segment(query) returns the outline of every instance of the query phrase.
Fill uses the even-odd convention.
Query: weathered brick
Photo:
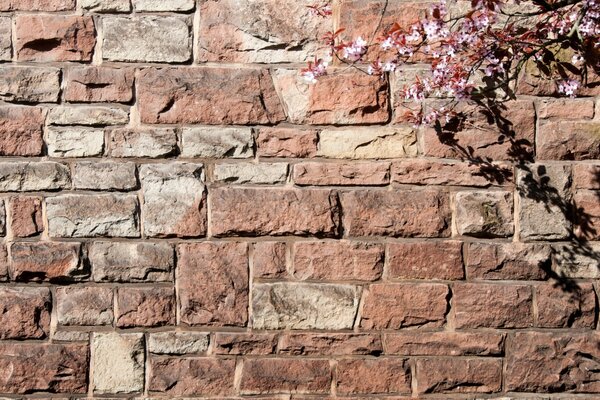
[[[455,321],[456,328],[524,328],[532,326],[533,322],[532,297],[532,287],[525,285],[499,285],[479,283],[462,283],[454,285],[452,299],[454,307]]]
[[[392,181],[403,184],[426,185],[446,185],[469,186],[483,187],[504,185],[509,184],[512,180],[512,168],[504,164],[478,165],[464,162],[444,161],[435,161],[420,159],[401,161],[393,163],[391,168]]]
[[[473,279],[496,280],[544,280],[551,263],[551,249],[548,245],[540,244],[527,244],[515,242],[513,243],[468,243],[466,253],[466,268],[468,278]]]
[[[247,244],[231,242],[221,243],[206,242],[202,243],[183,244],[178,247],[178,258],[177,279],[179,283],[178,293],[180,308],[180,321],[189,325],[240,326],[245,326],[248,319],[248,253]]]
[[[301,280],[355,280],[372,281],[382,276],[384,260],[384,247],[380,244],[361,242],[295,242],[293,248],[293,269],[295,278]]]
[[[26,196],[22,197],[14,197],[10,199],[8,212],[10,217],[12,234],[17,237],[27,237],[37,235],[43,232],[44,228],[42,216],[42,198],[35,196]]]
[[[254,245],[253,276],[259,278],[279,278],[283,277],[287,274],[286,269],[286,247],[285,243],[269,242],[259,242]]]
[[[377,162],[334,163],[318,162],[304,162],[293,165],[293,180],[295,184],[300,185],[385,185],[389,183],[389,174],[390,164]]]
[[[565,279],[573,278],[596,279],[600,278],[600,270],[598,267],[598,259],[600,259],[600,243],[581,241],[576,241],[569,244],[559,244],[552,246],[552,256],[553,260],[552,267],[552,272]]]
[[[575,216],[575,231],[578,236],[591,240],[600,240],[600,191],[577,191],[573,198],[576,209]]]
[[[79,0],[79,5],[84,9],[91,12],[105,13],[122,12],[129,12],[131,9],[131,5],[130,0]]]
[[[31,102],[58,102],[60,87],[60,72],[59,68],[41,67],[3,66],[0,70],[0,98],[8,101]]]
[[[47,198],[46,203],[48,222],[48,229],[50,237],[139,237],[138,210],[139,206],[137,196],[133,195],[101,194],[97,195],[76,195],[68,194]]]
[[[11,245],[11,274],[14,280],[25,281],[80,280],[86,277],[88,273],[85,269],[80,259],[81,247],[80,243],[42,242],[16,242]]]
[[[403,333],[393,333],[385,334],[384,339],[386,354],[393,354],[409,356],[492,356],[499,356],[503,354],[504,344],[505,338],[504,334],[485,332],[430,332],[426,334],[419,332],[405,332]]]
[[[51,62],[58,61],[91,61],[96,41],[94,23],[92,18],[88,16],[62,15],[16,15],[15,48],[17,59],[21,61]]]
[[[566,98],[550,99],[541,99],[536,101],[536,111],[538,118],[545,120],[562,120],[569,119],[576,120],[589,119],[593,118],[595,105],[593,99],[574,99]]]
[[[144,367],[145,357],[143,333],[124,334],[116,332],[95,333],[92,342],[92,359],[91,368],[93,372],[92,380],[94,393],[103,394],[132,393],[142,391],[144,386]]]
[[[345,129],[326,129],[321,132],[319,136],[319,148],[316,155],[323,157],[357,159],[393,158],[412,157],[416,156],[418,151],[416,134],[413,128],[401,126],[402,127],[386,128],[376,127]]]
[[[148,68],[141,71],[137,76],[138,99],[141,121],[145,123],[172,123],[239,124],[238,125],[275,123],[284,120],[285,116],[270,75],[267,69],[203,68],[205,67],[186,68]]]
[[[299,82],[297,70],[277,70],[274,76],[276,85],[282,97],[290,122],[297,124],[350,124],[383,123],[389,120],[388,102],[388,86],[385,80],[359,72],[335,73],[321,78],[318,85],[309,85]]]
[[[104,59],[112,61],[145,62],[184,62],[189,60],[191,56],[191,50],[190,29],[186,20],[177,17],[167,16],[138,16],[134,18],[118,17],[107,17],[103,19],[103,25],[104,33],[102,54]]]
[[[597,332],[581,333],[572,332],[559,334],[536,332],[517,332],[507,344],[506,371],[505,380],[506,390],[511,391],[540,393],[569,391],[589,393],[600,393],[600,382],[596,372],[600,366],[600,336]]]
[[[102,190],[131,190],[137,187],[136,167],[134,163],[126,162],[102,161],[81,161],[73,164],[72,168],[73,174],[72,178],[73,182],[74,189]]]
[[[177,150],[177,136],[175,130],[170,128],[143,128],[139,129],[123,128],[116,128],[109,131],[109,152],[112,157],[160,158],[170,156],[176,154]]]
[[[189,358],[179,358],[151,357],[150,362],[150,374],[148,387],[149,391],[174,396],[191,396],[196,395],[219,396],[233,395],[234,387],[235,359]]]
[[[187,237],[205,236],[206,232],[206,208],[203,164],[173,163],[171,164],[147,164],[140,167],[140,177],[144,200],[142,208],[142,213],[144,220],[144,233],[149,236],[156,237],[168,237],[172,236]]]
[[[317,147],[318,137],[317,130],[308,130],[296,128],[272,127],[262,127],[258,130],[257,139],[257,152],[260,157],[290,157],[301,158],[314,156],[317,151]]]
[[[430,393],[491,393],[500,392],[502,385],[502,361],[499,359],[462,359],[458,358],[444,359],[425,358],[416,360],[417,388],[417,392],[421,394]]]
[[[43,142],[43,129],[46,113],[43,109],[36,107],[14,106],[0,106],[0,156],[38,156],[42,154]]]
[[[169,243],[127,242],[95,242],[88,248],[88,255],[92,268],[92,274],[94,281],[101,282],[164,282],[173,280],[174,260],[174,249]]]
[[[537,143],[537,159],[542,160],[577,160],[600,159],[600,122],[561,122],[541,124],[536,135]]]
[[[433,279],[454,280],[463,279],[465,275],[463,267],[462,243],[457,241],[451,241],[437,242],[430,242],[390,243],[388,253],[388,277],[392,279]]]
[[[573,186],[577,189],[591,189],[600,190],[600,164],[575,164],[572,166],[573,182]]]
[[[277,339],[276,335],[267,333],[225,333],[217,332],[215,335],[214,354],[233,355],[262,355],[274,353],[277,346]]]
[[[56,293],[57,315],[58,323],[62,325],[89,326],[108,325],[112,325],[113,321],[113,292],[111,288],[105,287],[82,287],[73,286],[69,287],[56,287]]]
[[[531,60],[523,69],[515,91],[519,95],[546,96],[559,97],[564,95],[558,92],[558,86],[555,79],[548,79],[545,73],[542,72]],[[597,74],[587,74],[584,84],[580,85],[577,91],[577,97],[588,96],[594,97],[600,94],[599,84],[600,78]],[[571,56],[563,57],[570,53],[568,49],[564,54],[561,50],[562,62],[566,61],[569,62]]]
[[[67,69],[65,75],[64,100],[72,102],[129,102],[133,96],[133,70],[125,68],[105,67],[89,67],[75,67]]]
[[[290,283],[275,283],[271,284],[257,283],[253,285],[252,302],[252,325],[254,329],[352,329],[358,305],[358,288],[352,285],[305,283]]]
[[[101,129],[96,129],[73,127],[48,127],[46,136],[46,140],[48,155],[52,157],[86,157],[101,156],[104,149],[104,131]]]
[[[287,333],[279,340],[278,352],[282,354],[295,355],[307,355],[311,356],[320,355],[378,355],[383,352],[382,342],[379,335],[375,335],[359,333]]]
[[[235,127],[227,127],[223,128],[209,127],[195,127],[193,128],[183,128],[182,133],[182,156],[186,157],[209,158],[248,158],[253,156],[253,140],[251,128]]]
[[[0,61],[10,61],[12,56],[12,21],[10,17],[1,16],[0,19]]]
[[[211,191],[211,208],[212,234],[218,236],[252,235],[256,236],[271,235],[313,235],[336,236],[339,225],[339,207],[337,203],[337,195],[329,190],[267,189],[257,189],[219,188]]]
[[[440,327],[445,324],[448,310],[449,289],[447,285],[431,283],[421,284],[374,284],[370,286],[364,296],[362,315],[360,326],[365,329],[399,329],[409,327],[419,328]]]
[[[90,336],[89,332],[81,331],[76,331],[66,330],[64,331],[57,327],[58,330],[53,333],[52,338],[52,342],[85,342],[89,342],[89,338]]]
[[[119,107],[85,105],[76,106],[68,105],[61,105],[61,106],[51,109],[48,115],[48,122],[52,125],[74,125],[97,126],[102,126],[126,124],[129,122],[129,113],[127,109]]]
[[[0,281],[7,281],[9,278],[9,267],[8,252],[6,244],[2,243],[0,243]]]
[[[408,360],[399,358],[380,358],[378,359],[364,359],[340,360],[337,365],[337,393],[344,394],[368,394],[411,393],[411,374]]]
[[[332,377],[328,360],[281,359],[269,358],[246,360],[243,367],[241,382],[241,393],[249,394],[306,393],[329,393]]]
[[[241,162],[240,163],[216,164],[213,169],[213,181],[218,182],[232,184],[243,184],[247,183],[256,184],[269,184],[286,183],[288,168],[288,163],[263,163]]]
[[[511,192],[505,192],[468,191],[457,193],[455,199],[455,208],[454,221],[458,234],[463,235],[479,237],[505,237],[510,236],[514,233],[513,216],[513,197]]]
[[[562,287],[558,282],[552,282],[536,286],[537,314],[537,326],[548,328],[595,328],[595,323],[596,297],[592,283],[578,283],[569,288]]]
[[[50,332],[50,319],[51,297],[49,288],[27,287],[15,288],[3,287],[0,290],[0,324],[0,339],[38,339],[45,338]],[[11,378],[10,374],[7,376],[0,377],[0,388],[5,388]],[[2,353],[0,353],[0,366],[2,363]],[[3,380],[8,378],[8,382]]]
[[[169,11],[191,11],[194,7],[194,0],[171,0],[167,2],[160,0],[133,0],[133,5],[136,11],[146,11],[150,12]]]
[[[0,370],[6,372],[0,378],[0,392],[7,393],[17,393],[21,394],[41,392],[52,393],[87,393],[88,357],[88,344],[60,344],[38,343],[7,343],[0,345]]]
[[[4,200],[0,200],[0,235],[4,236],[5,234],[6,236],[7,224],[6,213],[5,202]]]
[[[126,287],[117,289],[116,304],[116,326],[123,328],[136,327],[149,327],[175,324],[175,293],[173,288],[153,287]]]
[[[68,166],[64,164],[53,162],[40,161],[36,162],[14,162],[0,162],[0,191],[31,191],[50,190],[65,189],[70,187],[71,183],[70,174]]]
[[[48,12],[57,11],[66,11],[75,9],[75,0],[2,0],[0,3],[0,11],[50,11]]]
[[[374,190],[358,190],[346,192],[341,194],[342,209],[344,210],[343,219],[344,230],[348,236],[376,236],[383,235],[397,237],[446,237],[450,235],[450,216],[449,201],[447,193],[430,190],[416,191],[396,190],[392,191]]]
[[[209,343],[209,336],[207,333],[191,332],[183,332],[172,331],[168,332],[158,332],[149,334],[148,347],[148,352],[155,354],[173,354],[177,355],[205,353],[208,349]]]

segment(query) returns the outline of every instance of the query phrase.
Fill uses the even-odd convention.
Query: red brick
[[[81,244],[77,243],[45,242],[16,242],[11,245],[11,274],[14,280],[21,281],[80,280],[87,275],[80,261]]]
[[[0,0],[0,11],[60,11],[75,10],[75,0]]]
[[[572,167],[573,181],[574,187],[578,189],[591,189],[600,190],[600,165],[588,164],[574,164]]]
[[[307,130],[296,128],[265,127],[259,129],[256,140],[257,144],[257,154],[261,157],[292,157],[297,158],[312,157],[316,153],[318,139],[317,130]]]
[[[567,119],[576,120],[589,119],[593,118],[595,105],[593,99],[577,99],[560,98],[556,99],[541,99],[536,102],[536,110],[538,118],[546,120],[563,120]]]
[[[16,54],[19,61],[51,62],[56,61],[91,61],[96,41],[94,23],[91,16],[43,15],[17,15],[16,20]]]
[[[385,350],[385,354],[392,354],[410,356],[467,356],[471,355],[484,356],[499,356],[503,353],[505,337],[504,334],[485,332],[470,333],[468,332],[430,332],[425,334],[421,332],[405,332],[403,333],[393,333],[385,334],[384,338]]]
[[[576,218],[575,231],[578,236],[588,239],[595,240],[600,240],[600,191],[577,191],[573,197],[576,209],[575,216]]]
[[[324,394],[330,391],[332,376],[328,360],[282,359],[265,358],[261,359],[251,359],[245,360],[242,371],[241,386],[241,394],[271,394],[300,392],[307,393]]]
[[[464,278],[464,273],[462,251],[462,243],[457,241],[446,241],[442,242],[426,242],[392,243],[389,246],[388,257],[388,277],[394,279],[430,279],[455,280]]]
[[[365,329],[399,329],[409,327],[432,328],[445,325],[448,308],[449,289],[447,285],[426,283],[420,284],[408,284],[374,284],[369,287],[367,292],[364,296],[361,325]]]
[[[22,394],[39,392],[62,393],[87,393],[88,357],[88,346],[84,344],[76,344],[9,343],[0,345],[0,371],[4,371],[0,376],[0,393],[17,393]]]
[[[254,245],[254,253],[253,276],[259,278],[280,278],[287,275],[286,266],[286,244],[277,242],[259,242]]]
[[[273,235],[311,235],[334,236],[338,234],[339,218],[339,207],[337,203],[337,196],[334,192],[327,190],[307,190],[289,189],[219,188],[213,190],[210,194],[212,206],[211,212],[212,234],[216,236],[243,236],[250,235],[254,236]]]
[[[499,359],[472,359],[448,358],[444,359],[428,358],[416,360],[417,390],[418,394],[433,393],[494,393],[501,391],[502,381],[502,361]]]
[[[46,112],[40,108],[36,107],[14,106],[2,106],[0,109],[0,155],[5,156],[37,156],[42,154],[43,144],[43,127],[45,122]]]
[[[43,231],[42,208],[42,202],[40,197],[26,196],[28,197],[15,197],[10,200],[9,211],[12,232],[15,237],[27,237],[37,235]]]
[[[293,168],[293,180],[298,185],[385,185],[389,183],[389,175],[390,163],[384,163],[359,162],[351,163],[334,163],[312,162],[306,162],[295,164]]]
[[[455,324],[457,328],[524,328],[532,326],[533,321],[532,306],[532,290],[530,286],[524,285],[503,285],[463,283],[454,285],[452,298],[455,316]]]
[[[217,332],[214,337],[214,354],[233,355],[264,355],[274,353],[277,345],[277,338],[275,334],[249,333],[233,333]]]
[[[467,244],[466,259],[467,278],[472,279],[501,280],[541,280],[547,277],[545,269],[550,266],[551,249],[548,245],[540,244],[527,244],[515,242],[513,243],[471,243]]]
[[[65,78],[64,99],[71,102],[127,102],[131,100],[133,96],[133,70],[125,68],[103,67],[77,67],[66,70]]]
[[[175,293],[173,288],[152,287],[146,288],[128,287],[117,289],[116,324],[120,328],[139,327],[137,326],[148,327],[170,325],[175,325]]]
[[[558,282],[553,282],[536,286],[537,316],[537,326],[545,328],[595,328],[595,312],[597,304],[596,297],[592,283],[577,283],[571,288],[567,289]]]
[[[377,359],[364,359],[340,360],[337,365],[337,393],[342,394],[381,394],[404,393],[411,393],[411,374],[408,360],[397,358],[381,358]]]
[[[600,159],[600,122],[559,122],[540,124],[537,134],[537,159],[542,160],[577,160]]]
[[[14,288],[2,287],[0,291],[0,339],[40,339],[45,337],[49,334],[50,328],[50,314],[51,300],[49,288],[30,287],[24,288]],[[2,376],[0,376],[0,387],[2,387]]]
[[[524,70],[517,83],[516,94],[522,95],[545,96],[551,96],[555,97],[562,96],[558,91],[558,87],[555,79],[548,79],[540,74],[540,72],[534,64],[529,64]],[[592,97],[600,95],[600,88],[599,84],[600,80],[596,74],[587,74],[587,84],[580,86],[577,92],[577,96],[588,96]],[[569,61],[571,56],[567,60],[564,61]]]
[[[321,355],[378,355],[383,352],[382,342],[379,335],[375,335],[360,333],[287,333],[279,340],[278,353],[297,356],[302,355],[316,356]]]
[[[350,236],[379,236],[408,237],[446,237],[450,235],[450,218],[449,199],[446,193],[431,190],[417,191],[406,191],[359,190],[342,193],[341,198],[343,213],[343,224],[345,233]]]
[[[178,258],[177,279],[179,283],[178,293],[179,297],[181,322],[190,325],[239,326],[245,326],[248,319],[247,311],[248,307],[248,252],[246,243],[216,243],[207,242],[183,244],[178,247]]]
[[[57,287],[55,292],[56,300],[57,317],[59,325],[81,326],[104,325],[112,325],[113,321],[113,290],[109,287],[83,287],[75,285],[66,287]]]
[[[293,248],[294,277],[301,280],[355,280],[370,281],[377,280],[383,272],[384,254],[383,245],[374,243],[356,242],[296,242]]]
[[[284,120],[285,116],[268,70],[239,69],[227,68],[181,67],[183,68],[148,68],[141,71],[137,78],[137,91],[141,121],[145,123],[165,123],[170,124],[183,123],[226,124],[263,124],[274,123]]]
[[[232,395],[234,391],[235,360],[231,359],[189,358],[179,358],[151,357],[150,362],[150,374],[148,388],[149,392],[159,392],[171,396],[186,396],[197,395],[220,396]]]

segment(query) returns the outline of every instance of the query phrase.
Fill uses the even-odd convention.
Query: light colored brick
[[[193,9],[195,4],[194,0],[171,0],[167,1],[161,0],[133,0],[133,5],[135,10],[138,11],[156,12],[165,11],[189,11]]]
[[[70,287],[60,287],[56,288],[57,319],[59,324],[64,325],[86,326],[111,325],[113,321],[113,292],[111,288],[105,287],[82,287],[72,286]]]
[[[12,56],[12,22],[10,17],[0,17],[0,61],[10,61]]]
[[[320,133],[319,148],[316,155],[323,157],[357,159],[391,158],[412,157],[417,155],[417,141],[414,129],[407,127],[386,128],[376,127],[369,127],[367,128],[341,129],[328,129],[324,130]]]
[[[207,127],[203,128],[184,128],[182,132],[182,157],[208,158],[249,158],[253,156],[253,139],[251,129],[247,128],[216,128]]]
[[[102,190],[129,190],[133,189],[137,186],[136,169],[135,164],[129,162],[97,161],[81,161],[74,164],[72,168],[73,174],[73,187],[77,189]]]
[[[257,184],[271,184],[284,183],[287,177],[288,165],[285,163],[244,163],[216,164],[214,167],[214,181],[232,184],[242,184],[246,183]]]
[[[144,363],[145,359],[143,333],[137,333],[122,334],[115,332],[108,333],[95,333],[92,342],[92,348],[93,392],[100,394],[113,394],[142,392],[144,383]]]
[[[170,128],[143,128],[139,129],[123,128],[117,128],[109,130],[110,137],[109,142],[109,152],[112,157],[128,157],[151,158],[159,158],[174,155],[177,151],[177,136],[175,130]]]
[[[506,237],[512,235],[514,231],[513,218],[513,197],[511,192],[503,192],[467,191],[467,192],[457,192],[455,199],[456,206],[454,220],[458,234],[463,235],[481,237]]]
[[[114,107],[102,106],[72,106],[64,105],[51,109],[48,115],[48,122],[52,125],[72,125],[101,126],[127,124],[129,120],[129,113],[127,109]]]
[[[49,157],[86,157],[99,156],[103,153],[104,145],[104,131],[101,129],[73,127],[48,127],[46,135],[46,140]]]
[[[209,343],[209,333],[191,332],[180,332],[175,331],[171,332],[158,332],[149,334],[148,348],[149,352],[156,354],[170,354],[177,355],[205,353],[208,349]]]
[[[131,5],[130,0],[79,0],[79,5],[84,9],[91,12],[105,13],[120,12],[129,12],[131,9]]]
[[[59,83],[60,72],[59,68],[23,66],[4,66],[0,68],[0,97],[7,101],[32,102],[57,102],[60,89],[60,81]]]
[[[65,165],[60,163],[44,161],[36,162],[0,162],[0,191],[33,191],[48,190],[65,189],[70,187],[71,183],[69,168]]]

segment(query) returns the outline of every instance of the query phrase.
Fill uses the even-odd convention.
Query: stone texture
[[[170,123],[239,124],[237,125],[274,123],[284,120],[285,116],[270,75],[266,69],[245,69],[197,67],[193,68],[148,68],[141,71],[137,77],[138,97],[141,121],[145,123]]]
[[[425,334],[421,332],[405,332],[403,333],[393,333],[385,334],[384,341],[387,354],[392,354],[408,356],[501,356],[503,353],[505,338],[505,334],[485,332],[430,332]]]
[[[80,243],[42,242],[16,242],[11,245],[10,251],[11,255],[11,274],[14,279],[20,281],[27,281],[80,280],[86,277],[89,273],[85,268],[80,259],[81,247]]]
[[[382,343],[379,336],[375,335],[360,333],[294,333],[286,333],[279,341],[278,352],[282,354],[297,356],[304,355],[310,356],[327,355],[380,355],[383,351]]]
[[[258,130],[257,139],[257,152],[260,157],[292,157],[296,158],[311,157],[315,155],[317,151],[318,135],[318,130],[307,130],[294,128],[274,127],[262,127]]]
[[[345,233],[350,236],[378,236],[383,235],[397,237],[446,237],[450,235],[449,228],[450,220],[449,199],[446,193],[431,190],[417,191],[405,191],[358,190],[342,193],[341,198],[343,213],[343,224]]]
[[[533,322],[532,297],[532,290],[530,286],[524,285],[499,285],[479,283],[464,283],[453,286],[453,299],[455,318],[455,324],[457,328],[524,328],[532,326]]]
[[[102,190],[131,190],[137,187],[136,167],[134,163],[126,162],[100,161],[81,161],[74,164],[72,168],[73,174],[72,178],[73,182],[74,189]]]
[[[322,131],[319,136],[319,148],[316,154],[317,156],[333,158],[362,159],[413,157],[417,155],[417,140],[415,130],[409,127],[396,127],[392,128],[370,127],[365,128],[341,129],[336,130],[328,129]]]
[[[548,245],[540,244],[527,244],[515,242],[516,243],[468,243],[467,248],[466,266],[467,276],[471,279],[500,280],[541,280],[546,278],[551,262],[551,249]]]
[[[142,327],[151,327],[175,324],[175,293],[173,288],[155,287],[131,287],[127,288],[119,288],[117,291],[116,302],[116,326],[121,328]]]
[[[144,364],[145,358],[143,333],[124,333],[110,332],[108,333],[95,333],[92,342],[92,365],[93,375],[92,380],[94,393],[103,394],[134,393],[143,391],[144,382]]]
[[[38,156],[42,154],[43,144],[43,127],[46,116],[46,112],[42,109],[37,107],[13,106],[0,106],[0,156]]]
[[[103,13],[122,12],[129,12],[131,8],[130,0],[79,0],[79,5],[84,9],[91,12]]]
[[[126,124],[129,122],[129,114],[127,109],[118,107],[98,106],[79,106],[63,105],[52,109],[49,113],[48,118],[49,123],[53,125],[74,125],[97,126],[102,126]]]
[[[62,15],[20,15],[16,16],[15,50],[18,61],[52,62],[57,61],[91,61],[96,41],[94,22],[92,18],[88,16]],[[30,29],[35,26],[38,29]]]
[[[220,164],[215,164],[213,171],[213,181],[232,184],[243,184],[247,183],[256,184],[270,184],[285,183],[287,177],[288,165],[285,163],[260,163],[240,162],[242,163]]]
[[[42,215],[42,198],[35,196],[25,196],[23,197],[14,197],[10,199],[8,212],[11,223],[11,230],[13,235],[20,238],[34,236],[40,234],[44,229],[44,225]]]
[[[372,284],[364,294],[362,316],[360,326],[364,329],[398,329],[410,327],[423,328],[431,328],[440,327],[445,324],[448,307],[448,301],[450,293],[447,285],[431,283],[421,284]]]
[[[68,166],[54,162],[39,161],[35,162],[0,162],[0,191],[32,191],[53,190],[69,188],[71,184],[70,174]]]
[[[594,100],[587,98],[576,99],[566,98],[557,98],[551,99],[547,98],[536,101],[536,111],[539,118],[547,120],[559,120],[570,119],[575,120],[588,119],[592,119],[594,115]]]
[[[537,322],[537,326],[548,328],[595,328],[595,311],[597,304],[596,297],[592,283],[581,283],[575,284],[570,288],[563,287],[557,282],[550,283],[536,286],[536,297],[538,313]]]
[[[2,243],[0,243],[0,283],[9,279],[9,267],[8,252],[6,244]]]
[[[0,3],[0,11],[64,11],[73,10],[75,7],[75,0],[2,0]]]
[[[12,22],[10,17],[0,17],[0,61],[10,61],[12,56]]]
[[[96,129],[73,127],[49,127],[47,130],[46,139],[48,155],[52,157],[86,157],[101,156],[104,148],[104,131],[101,129]]]
[[[181,331],[183,332],[172,331],[170,332],[158,332],[149,334],[148,347],[148,352],[156,354],[171,354],[175,355],[194,354],[204,353],[208,350],[209,342],[209,336],[207,333],[189,332]]]
[[[88,248],[88,255],[92,268],[92,274],[94,281],[101,282],[164,282],[173,280],[174,260],[174,249],[169,243],[125,242],[95,242]]]
[[[152,392],[158,392],[172,396],[192,396],[196,395],[217,396],[233,395],[234,389],[235,360],[231,359],[189,358],[179,358],[151,357],[151,372],[148,389]]]
[[[184,62],[189,60],[191,56],[191,45],[188,22],[180,18],[168,16],[138,16],[134,18],[116,17],[108,17],[103,19],[103,25],[104,33],[102,54],[104,59],[112,61],[145,62]]]
[[[277,346],[277,338],[275,334],[261,333],[222,333],[220,332],[215,334],[214,353],[225,355],[264,355],[274,353]]]
[[[416,364],[417,376],[417,392],[421,394],[430,393],[489,393],[500,392],[502,385],[502,361],[497,359],[461,359],[457,358],[449,359],[440,359],[426,358],[417,360]]]
[[[271,394],[296,392],[303,393],[329,393],[332,377],[328,360],[279,359],[264,358],[247,360],[242,371],[241,390],[242,394]]]
[[[537,143],[537,160],[577,160],[600,159],[600,123],[596,122],[585,122],[562,122],[542,124],[541,123],[536,137]]]
[[[457,280],[464,279],[465,274],[463,268],[462,243],[457,241],[451,241],[437,242],[430,242],[390,243],[388,249],[388,277],[392,279],[400,279]]]
[[[171,0],[167,2],[160,0],[133,0],[133,6],[136,11],[146,11],[150,12],[167,11],[191,11],[194,7],[194,0]]]
[[[574,164],[572,167],[573,183],[574,187],[578,189],[589,189],[600,190],[600,164],[592,165],[594,164]]]
[[[337,393],[344,394],[368,394],[411,393],[411,374],[408,360],[397,358],[382,358],[378,359],[365,359],[343,360],[339,361],[337,365]]]
[[[511,192],[500,192],[471,191],[467,192],[459,192],[456,194],[455,201],[456,206],[454,218],[457,232],[461,235],[480,237],[505,237],[510,236],[514,233],[513,216],[513,197]]]
[[[384,247],[380,244],[361,242],[296,242],[293,247],[293,274],[296,279],[303,280],[317,280],[321,281],[334,280],[351,280],[374,281],[381,277],[383,271],[384,257]]]
[[[90,326],[99,325],[112,325],[113,321],[113,292],[111,288],[105,287],[74,287],[60,287],[56,288],[57,319],[60,325]]]
[[[180,321],[189,325],[240,326],[245,326],[248,319],[248,250],[246,244],[233,242],[219,243],[204,242],[178,245],[178,258],[177,279],[179,283],[178,293],[180,308]]]
[[[68,331],[56,330],[52,336],[53,342],[89,342],[89,338],[90,334],[88,332],[76,331]]]
[[[147,236],[156,237],[194,237],[206,235],[207,225],[203,164],[173,163],[171,164],[148,164],[140,167],[140,177],[144,201],[142,208],[142,213],[144,221],[144,232]]]
[[[213,236],[221,236],[252,235],[256,236],[271,235],[312,235],[333,236],[337,234],[339,223],[339,208],[336,194],[329,190],[304,190],[281,188],[257,189],[219,188],[211,191],[211,201],[212,205],[211,216],[212,224],[211,228]]]
[[[177,136],[174,129],[166,128],[144,128],[140,129],[122,128],[117,128],[109,131],[110,136],[109,143],[109,152],[112,157],[160,158],[170,156],[176,154],[177,150]]]
[[[575,193],[573,197],[573,201],[575,206],[575,226],[574,224],[575,233],[578,237],[590,240],[600,240],[600,191],[584,191],[580,190]]]
[[[35,103],[42,102],[58,102],[60,87],[60,70],[56,68],[40,67],[4,66],[0,70],[0,98],[6,101],[31,102]]]
[[[391,180],[394,182],[402,184],[425,185],[446,185],[467,186],[484,187],[502,185],[506,185],[512,181],[512,169],[508,166],[504,164],[480,165],[481,166],[463,162],[441,161],[435,161],[420,159],[399,161],[392,164]]]
[[[60,393],[74,393],[83,394],[87,393],[88,357],[88,346],[84,344],[16,343],[0,344],[0,371],[4,372],[0,377],[0,392],[21,394],[41,392]]]
[[[300,185],[385,185],[389,183],[389,175],[390,163],[384,163],[365,162],[343,163],[304,162],[294,165],[292,178],[295,184]]]
[[[183,128],[182,133],[182,156],[186,157],[205,158],[249,158],[253,156],[253,140],[251,128],[236,127],[236,128],[227,127],[223,128],[219,127],[195,127],[193,128]]]
[[[592,242],[587,242],[574,242],[570,244],[557,244],[552,247],[552,272],[564,279],[577,278],[592,279],[596,279],[600,278],[600,270],[598,262],[600,255],[600,244]]]
[[[305,283],[291,283],[253,284],[252,303],[252,325],[254,329],[352,329],[358,305],[358,288],[351,285],[344,285]]]
[[[128,102],[132,100],[133,96],[133,70],[124,68],[106,67],[103,66],[99,67],[77,67],[66,69],[65,79],[64,100],[72,102]]]
[[[17,339],[41,339],[47,337],[50,332],[50,319],[51,297],[49,289],[35,287],[19,288],[1,287],[0,292],[0,339],[4,340]],[[5,379],[11,380],[10,376],[0,375],[0,388],[7,388]],[[0,353],[0,365],[3,365],[2,354],[6,353]]]
[[[101,194],[97,195],[74,195],[68,194],[47,198],[46,202],[49,236],[54,237],[139,237],[138,208],[138,198],[134,195]]]
[[[286,257],[286,247],[285,243],[269,242],[259,242],[254,245],[253,276],[257,278],[278,278],[283,277],[287,274],[286,269],[287,264]]]

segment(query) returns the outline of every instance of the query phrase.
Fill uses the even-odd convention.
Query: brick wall
[[[384,2],[348,0],[338,3],[333,21],[309,17],[303,0],[0,0],[0,233],[5,237],[0,249],[0,397],[73,398],[97,397],[144,398],[199,397],[281,399],[359,398],[514,399],[597,399],[600,392],[600,334],[598,330],[597,280],[600,276],[600,109],[593,89],[580,99],[553,99],[553,88],[527,76],[519,90],[520,96],[495,116],[473,117],[464,131],[442,134],[403,123],[402,101],[396,93],[413,70],[403,71],[382,81],[346,68],[309,88],[297,81],[297,69],[316,52],[318,36],[340,24],[367,35]],[[422,14],[429,4],[390,0],[389,11],[396,18],[409,20]]]

